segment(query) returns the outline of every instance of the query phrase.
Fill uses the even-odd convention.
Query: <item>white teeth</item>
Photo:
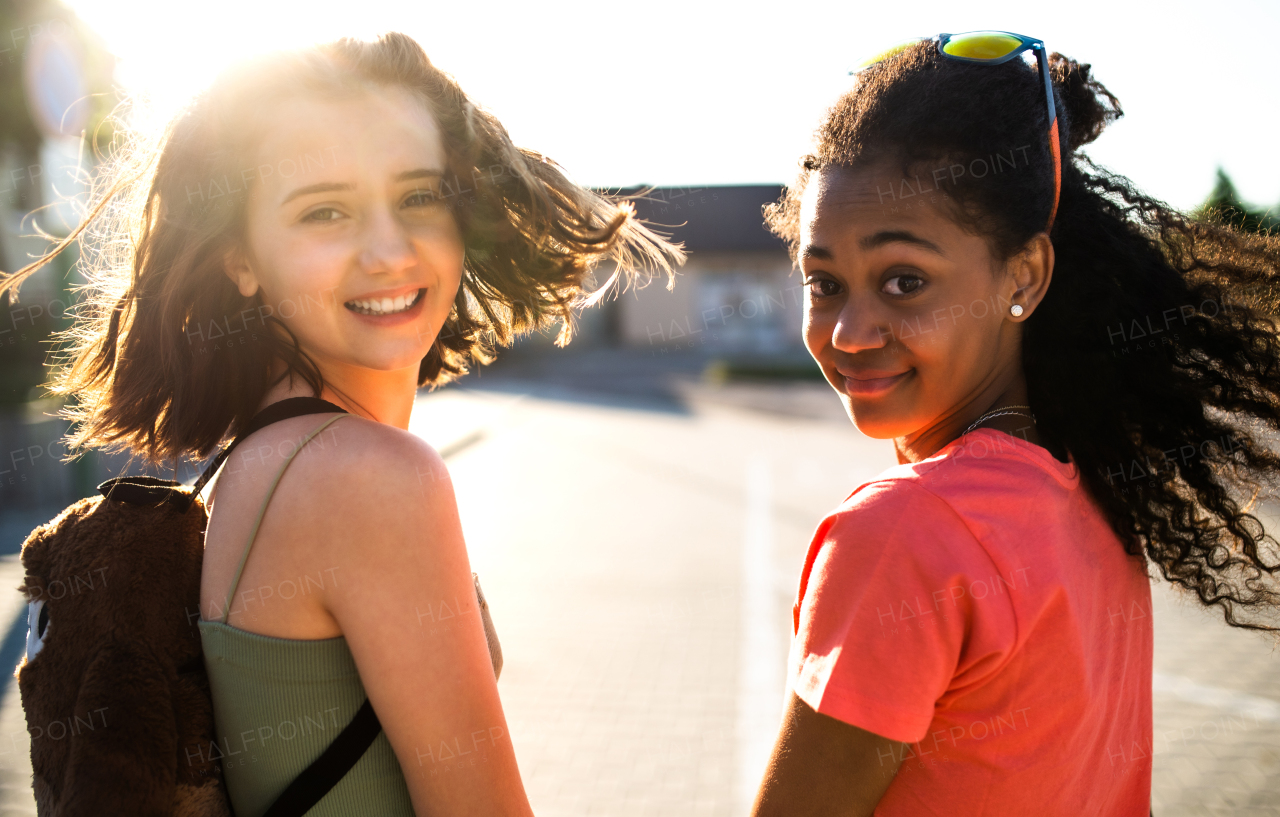
[[[361,314],[369,314],[378,315],[395,314],[413,306],[419,298],[422,290],[417,290],[407,296],[399,296],[394,299],[388,298],[383,298],[379,300],[362,300],[346,302],[346,306]]]

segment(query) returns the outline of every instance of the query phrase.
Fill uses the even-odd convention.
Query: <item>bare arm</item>
[[[904,745],[815,711],[792,693],[789,698],[781,729],[752,812],[752,817],[863,817],[871,815],[898,770],[904,755]]]
[[[324,491],[333,507],[322,512],[325,548],[335,568],[336,585],[324,591],[324,604],[345,635],[365,687],[402,768],[416,815],[531,815],[493,673],[452,488],[444,463],[424,442],[394,437],[394,432],[374,430],[366,444],[346,448],[342,481]]]

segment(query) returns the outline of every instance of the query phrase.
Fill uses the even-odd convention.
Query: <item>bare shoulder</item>
[[[378,528],[378,520],[390,514],[420,516],[437,505],[436,498],[451,504],[452,488],[444,462],[426,441],[405,430],[353,415],[332,414],[296,417],[277,422],[250,435],[233,451],[208,489],[216,506],[226,510],[214,516],[232,523],[235,541],[243,540],[240,521],[254,517],[253,509],[269,494],[271,505],[263,526],[270,526],[273,519],[287,519],[287,527],[276,531],[276,538],[304,541],[312,551],[338,529],[363,527],[367,534]]]
[[[449,529],[456,516],[444,465],[425,442],[408,432],[353,415],[334,414],[298,416],[274,423],[249,435],[233,450],[206,491],[210,509],[201,582],[201,606],[210,620],[226,613],[230,625],[282,638],[324,638],[342,632],[327,610],[334,580],[371,577],[382,587],[384,577],[403,565],[403,551],[422,539],[421,530]],[[268,610],[258,597],[263,588],[274,588],[302,576],[320,576],[324,592],[301,595],[286,604],[278,597]],[[235,585],[247,597],[226,608],[227,592]],[[439,502],[422,503],[423,495],[441,497]]]
[[[350,542],[360,541],[360,557],[372,568],[379,543],[402,549],[415,532],[455,524],[456,514],[452,485],[444,461],[426,441],[408,431],[356,416],[345,416],[329,425],[307,445],[316,447],[298,462],[299,474],[294,475],[294,491],[303,492],[314,506],[312,540],[318,547],[328,546],[343,554],[351,555]]]
[[[249,476],[261,466],[283,466],[285,459],[293,458],[288,468],[291,482],[330,482],[349,483],[353,477],[378,480],[395,472],[422,470],[436,477],[443,462],[429,444],[411,432],[355,415],[334,413],[327,415],[307,415],[280,421],[258,431],[243,440],[220,471],[217,482],[225,483],[236,481],[239,475]]]
[[[360,502],[370,502],[376,506],[409,499],[428,499],[432,493],[444,489],[451,494],[451,485],[444,461],[426,441],[411,432],[352,415],[330,426],[336,428],[332,449],[327,457],[316,457],[311,466],[325,472],[314,476],[325,480],[329,486],[326,495],[345,507]]]

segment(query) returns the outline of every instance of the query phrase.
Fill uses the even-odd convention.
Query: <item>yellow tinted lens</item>
[[[894,56],[914,44],[917,40],[913,40],[892,47],[876,54],[858,64],[853,72],[859,71],[879,62]]]
[[[975,32],[951,37],[941,50],[951,56],[980,60],[1001,58],[1006,56],[1022,45],[1022,41],[1018,38],[999,32]]]

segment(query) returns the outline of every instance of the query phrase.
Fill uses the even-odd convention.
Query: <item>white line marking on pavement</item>
[[[737,700],[734,815],[747,815],[755,800],[781,720],[785,690],[785,666],[779,660],[785,654],[775,613],[772,552],[773,542],[772,492],[768,462],[757,458],[749,463],[746,475],[745,528],[741,558],[740,618],[741,622]]]
[[[1169,694],[1183,701],[1235,712],[1252,716],[1259,720],[1280,723],[1280,703],[1268,698],[1219,687],[1203,685],[1185,677],[1153,672],[1153,692]]]

